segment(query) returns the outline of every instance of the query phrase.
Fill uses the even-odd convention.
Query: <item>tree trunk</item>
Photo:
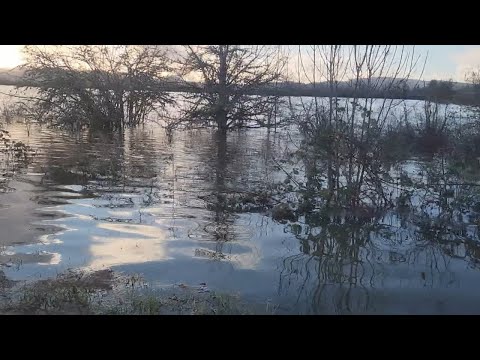
[[[220,54],[219,59],[220,60],[219,73],[218,105],[217,110],[216,117],[218,129],[222,134],[227,132],[227,101],[228,97],[227,88],[227,65],[228,45],[222,45],[219,49]]]

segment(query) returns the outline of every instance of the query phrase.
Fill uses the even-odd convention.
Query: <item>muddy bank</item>
[[[177,284],[160,289],[152,289],[139,275],[127,276],[108,270],[86,271],[73,270],[59,275],[55,278],[27,282],[13,282],[0,273],[0,314],[7,315],[147,315],[235,315],[258,314],[274,314],[278,308],[272,304],[248,303],[233,294],[218,293],[209,289],[205,283],[194,285]]]

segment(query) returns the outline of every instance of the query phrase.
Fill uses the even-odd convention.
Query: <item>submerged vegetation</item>
[[[286,59],[279,49],[266,46],[243,47],[238,45],[213,45],[208,46],[185,46],[185,54],[179,62],[181,73],[187,76],[193,73],[201,74],[201,83],[189,83],[194,91],[184,94],[184,100],[190,105],[185,109],[186,113],[175,124],[186,122],[195,127],[202,126],[208,126],[213,123],[219,132],[246,127],[275,126],[272,117],[277,115],[279,98],[275,96],[255,95],[256,91],[266,86],[272,86],[281,79],[282,73],[286,65]]]
[[[0,126],[0,193],[3,192],[8,191],[9,187],[8,184],[9,180],[13,178],[18,171],[26,166],[31,162],[34,152],[32,148],[20,141],[16,141],[12,139],[8,131],[3,129]]]
[[[49,121],[58,125],[78,130],[86,126],[113,130],[144,123],[147,115],[153,111],[155,107],[162,107],[171,101],[170,95],[163,91],[157,79],[169,69],[169,60],[164,49],[156,46],[56,46],[52,47],[26,46],[25,51],[28,61],[25,67],[24,81],[34,83],[37,94],[32,100],[28,108],[32,116],[36,115],[36,121]]]

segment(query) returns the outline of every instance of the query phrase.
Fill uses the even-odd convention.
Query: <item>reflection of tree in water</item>
[[[205,150],[199,154],[199,162],[203,167],[200,177],[205,181],[202,185],[206,194],[200,196],[205,203],[209,213],[207,222],[202,228],[215,243],[213,258],[225,258],[225,244],[237,241],[242,234],[242,230],[235,225],[237,213],[248,211],[242,207],[249,198],[247,194],[260,190],[260,185],[265,183],[268,176],[264,162],[265,158],[264,151],[271,151],[271,139],[262,135],[252,139],[247,132],[239,131],[227,135],[221,132],[213,133],[213,141],[209,140],[201,147]]]
[[[147,206],[159,201],[160,195],[156,177],[166,166],[171,157],[159,152],[164,149],[157,146],[157,139],[147,131],[140,129],[130,129],[129,133],[121,132],[90,131],[80,134],[76,139],[69,134],[60,140],[53,137],[45,140],[46,145],[41,150],[41,156],[36,164],[45,175],[43,181],[45,185],[82,185],[86,191],[98,193],[114,207],[120,207]],[[142,194],[142,204],[135,204],[133,198],[125,199],[122,193]],[[57,132],[51,136],[58,136]]]
[[[42,154],[41,162],[38,164],[46,175],[46,180],[53,182],[54,184],[69,185],[84,185],[89,181],[102,181],[109,180],[112,184],[122,178],[123,164],[123,135],[119,133],[109,133],[97,131],[89,131],[82,134],[75,139],[69,134],[50,134],[50,138],[43,140],[44,145],[41,150]]]
[[[390,287],[429,287],[433,288],[454,286],[455,282],[454,263],[460,261],[476,268],[480,262],[479,234],[477,228],[480,217],[480,187],[475,184],[465,185],[455,173],[446,171],[446,160],[441,158],[426,164],[421,164],[410,170],[392,175],[392,181],[382,181],[378,196],[391,195],[391,206],[375,207],[371,192],[380,182],[363,193],[370,198],[365,201],[360,200],[359,204],[371,204],[351,207],[345,206],[340,196],[325,200],[321,195],[324,188],[323,184],[317,180],[320,174],[314,171],[305,172],[306,194],[300,191],[301,204],[296,204],[300,220],[287,226],[287,230],[298,239],[300,252],[283,258],[278,288],[281,294],[297,294],[297,305],[308,307],[305,311],[316,313],[332,311],[342,313],[374,311],[377,305],[378,290]]]
[[[209,257],[217,259],[221,259],[227,257],[224,253],[224,244],[228,241],[235,241],[236,235],[233,229],[234,221],[234,214],[228,208],[227,204],[228,186],[226,183],[230,177],[228,171],[227,166],[232,160],[231,152],[227,152],[227,141],[226,134],[221,132],[214,133],[214,148],[216,152],[214,161],[209,161],[207,168],[216,175],[212,184],[212,191],[208,198],[207,208],[211,211],[211,219],[203,228],[206,233],[210,235],[212,240],[215,241],[215,246],[214,253],[211,253]]]
[[[162,165],[166,158],[159,150],[159,147],[165,147],[165,143],[158,143],[151,133],[146,130],[143,130],[130,128],[127,134],[126,142],[126,158],[127,162],[126,169],[128,176],[135,178],[151,179],[157,176],[157,165]]]
[[[293,280],[298,284],[296,290],[298,294],[297,302],[303,296],[311,300],[312,311],[317,312],[332,300],[334,306],[337,311],[345,307],[348,311],[352,306],[350,295],[353,288],[358,288],[364,290],[364,296],[365,306],[368,306],[368,292],[366,288],[373,280],[373,275],[368,273],[373,267],[371,263],[374,249],[368,249],[369,234],[374,225],[360,221],[360,219],[323,215],[322,221],[323,225],[308,226],[309,219],[303,225],[293,224],[289,228],[300,242],[300,253],[284,258],[282,264],[282,270],[280,275],[279,292],[287,291]],[[337,293],[332,295],[329,287],[334,286],[338,288]],[[361,293],[356,293],[357,300]]]

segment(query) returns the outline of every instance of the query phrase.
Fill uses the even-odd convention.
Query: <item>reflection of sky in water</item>
[[[182,282],[192,284],[206,283],[212,288],[237,292],[260,300],[277,299],[308,312],[338,312],[350,307],[354,311],[446,311],[455,307],[479,312],[480,289],[475,288],[480,275],[462,256],[465,252],[461,245],[455,247],[454,258],[434,244],[418,244],[413,226],[398,227],[401,221],[397,214],[388,214],[380,222],[395,233],[390,237],[374,232],[368,233],[369,241],[338,257],[339,243],[331,246],[337,253],[313,253],[322,230],[314,228],[308,236],[304,225],[298,239],[282,225],[261,214],[235,214],[207,209],[201,197],[214,194],[222,185],[238,191],[255,190],[278,176],[267,164],[270,150],[284,151],[288,137],[284,134],[270,135],[269,141],[265,131],[231,134],[224,163],[219,162],[213,138],[208,132],[181,133],[173,144],[168,144],[160,129],[126,131],[123,142],[115,137],[99,137],[76,139],[48,130],[33,131],[28,141],[39,149],[39,154],[28,170],[28,178],[38,180],[47,171],[59,167],[72,173],[59,173],[53,178],[44,177],[42,187],[29,197],[38,203],[38,212],[59,213],[64,217],[35,219],[31,223],[58,226],[61,230],[53,234],[38,235],[39,243],[9,247],[1,255],[18,259],[22,265],[3,269],[13,279],[52,276],[70,267],[86,267],[96,269],[108,267],[121,271],[141,273],[151,282],[161,284]],[[408,162],[402,168],[411,175],[418,174],[418,163]],[[14,126],[11,134],[20,140],[25,135],[22,126]],[[75,175],[83,171],[101,175],[94,179]],[[224,184],[219,184],[217,173],[224,166]],[[113,176],[118,180],[114,184],[109,180]]]

